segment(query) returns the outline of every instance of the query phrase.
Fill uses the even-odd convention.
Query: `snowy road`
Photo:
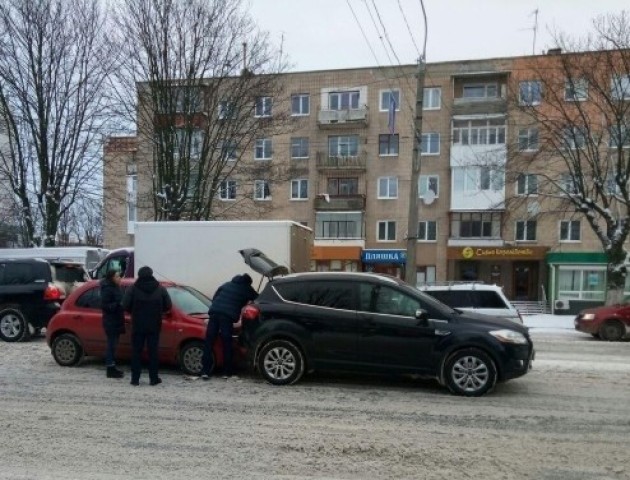
[[[627,443],[630,436],[630,342],[612,344],[597,341],[560,325],[547,325],[532,330],[538,355],[532,372],[526,376],[500,385],[489,395],[474,400],[452,396],[434,382],[342,376],[311,376],[293,387],[275,388],[250,375],[228,382],[216,378],[209,382],[187,380],[174,370],[163,371],[163,385],[132,387],[125,381],[106,380],[100,362],[91,359],[75,369],[56,366],[43,339],[21,344],[0,344],[0,478],[30,479],[143,478],[336,478],[369,479],[392,478],[461,479],[628,479]]]

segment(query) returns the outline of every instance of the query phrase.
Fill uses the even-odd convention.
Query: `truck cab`
[[[90,272],[90,276],[94,279],[100,279],[104,278],[107,271],[113,269],[118,270],[123,278],[134,278],[134,247],[126,247],[110,251],[108,255]]]

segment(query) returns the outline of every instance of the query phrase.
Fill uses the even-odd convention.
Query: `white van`
[[[96,247],[37,247],[35,248],[18,248],[0,249],[0,259],[7,259],[12,258],[16,259],[33,258],[39,258],[51,261],[78,263],[82,264],[87,271],[93,270],[98,264],[103,259],[107,256],[109,250]]]

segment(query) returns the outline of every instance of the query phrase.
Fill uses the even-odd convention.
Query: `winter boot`
[[[115,366],[108,366],[107,369],[107,378],[122,378],[124,375],[124,373],[116,368]]]

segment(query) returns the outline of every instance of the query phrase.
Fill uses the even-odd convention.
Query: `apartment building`
[[[568,212],[540,216],[544,201],[537,197],[536,173],[510,168],[510,164],[520,165],[538,150],[538,128],[519,111],[514,101],[542,101],[531,59],[546,60],[540,56],[435,63],[427,65],[424,91],[418,225],[413,227],[417,237],[417,283],[441,281],[482,281],[502,285],[510,299],[527,301],[564,299],[572,311],[603,300],[606,261],[599,241],[583,220]],[[233,216],[224,208],[221,219],[292,219],[313,228],[315,236],[311,267],[315,270],[373,271],[402,276],[405,259],[408,202],[414,142],[415,66],[408,66],[286,73],[283,78],[294,128],[286,133],[259,140],[242,160],[243,164],[273,164],[284,167],[288,177],[278,181],[253,177],[251,189],[241,188],[239,179],[225,178],[220,187],[218,204],[230,205],[246,194],[265,209],[238,210]],[[133,244],[133,222],[153,218],[152,207],[137,200],[151,194],[149,165],[150,148],[139,138],[111,138],[105,147],[105,247],[112,248]],[[275,103],[272,98],[266,112],[272,116]]]

